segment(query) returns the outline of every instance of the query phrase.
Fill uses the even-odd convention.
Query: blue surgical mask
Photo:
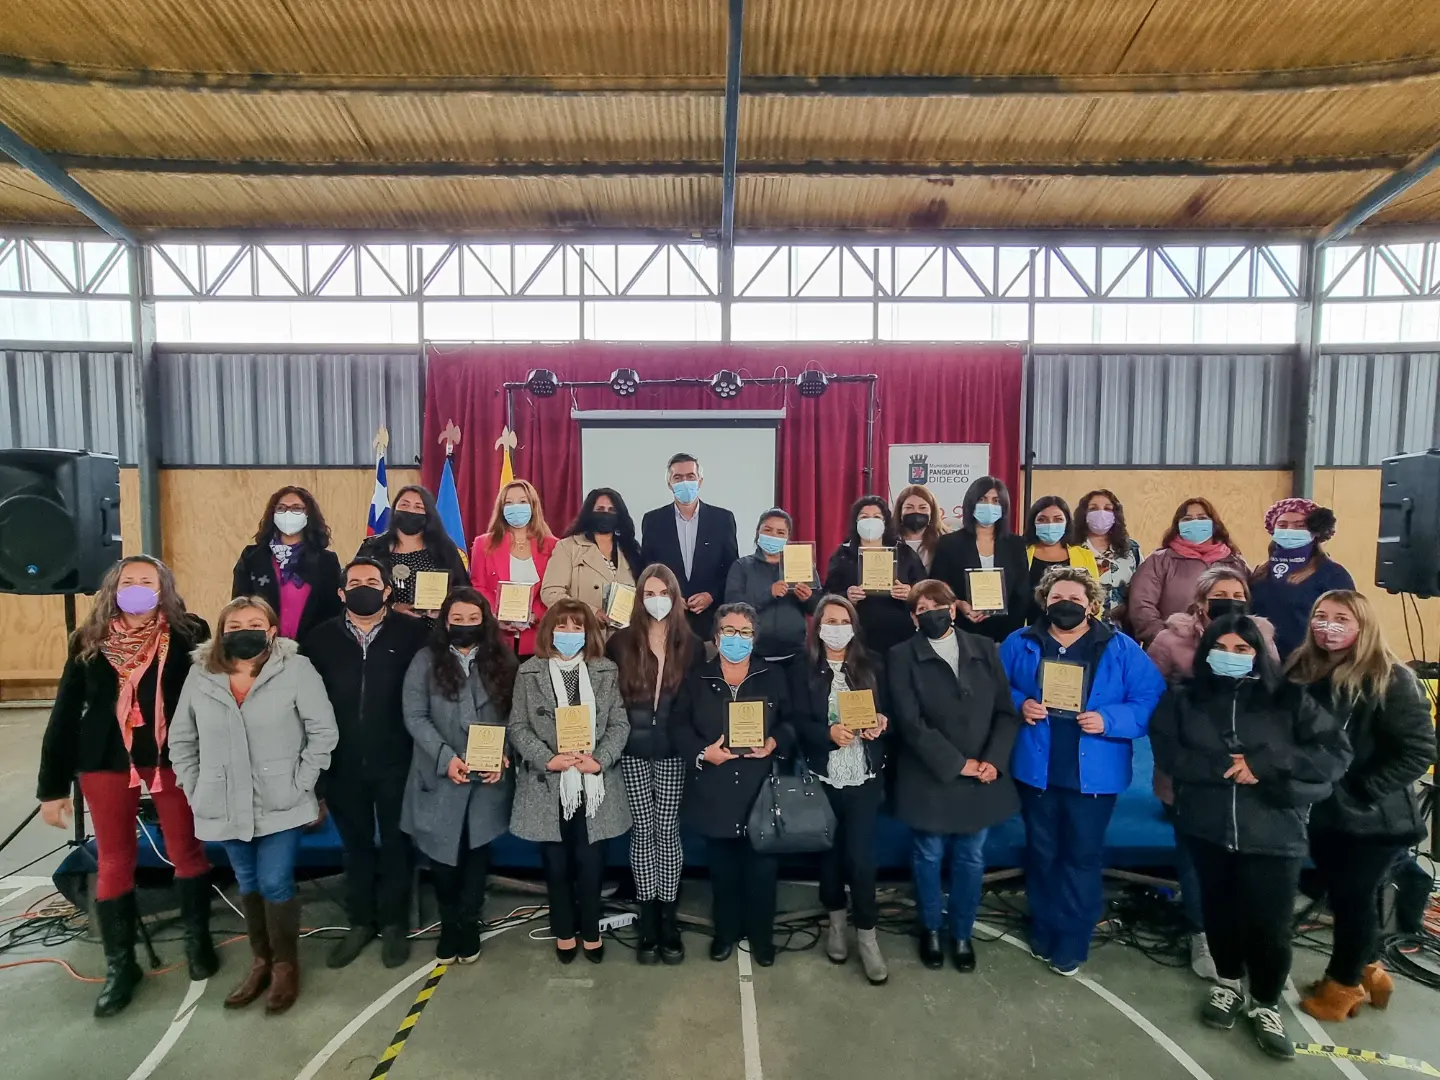
[[[787,539],[766,534],[760,534],[757,538],[757,546],[768,555],[776,555],[781,553],[787,544]]]
[[[1286,550],[1294,550],[1302,548],[1312,543],[1314,536],[1306,529],[1282,529],[1274,529],[1273,536],[1274,543],[1279,547]]]
[[[1003,517],[1003,509],[999,504],[983,503],[977,503],[973,510],[972,515],[977,524],[985,526],[993,526]]]
[[[1196,519],[1192,520],[1182,520],[1178,525],[1178,532],[1181,539],[1194,544],[1199,544],[1207,542],[1212,539],[1214,531],[1214,522],[1210,519]]]
[[[508,525],[517,528],[526,527],[532,519],[532,509],[528,502],[524,503],[506,504],[503,508],[503,516]]]
[[[585,632],[565,631],[556,631],[553,635],[553,641],[555,648],[562,658],[568,660],[577,655],[585,647],[586,637]]]
[[[1234,653],[1215,648],[1207,654],[1206,661],[1211,669],[1217,676],[1234,679],[1244,678],[1252,673],[1255,658],[1254,654]]]
[[[672,491],[676,500],[681,503],[687,505],[694,503],[698,498],[700,484],[695,480],[683,480],[672,484]]]
[[[1043,544],[1055,544],[1060,542],[1065,536],[1067,529],[1065,523],[1037,523],[1035,527],[1036,536]]]
[[[736,663],[744,661],[751,655],[754,645],[754,639],[736,635],[734,636],[722,636],[719,640],[719,651],[722,657],[729,662]]]

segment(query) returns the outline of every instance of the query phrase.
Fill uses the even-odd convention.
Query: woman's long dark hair
[[[962,502],[963,519],[960,528],[973,537],[977,531],[973,511],[985,494],[992,490],[997,492],[1002,513],[1001,519],[994,526],[996,538],[1009,535],[1011,531],[1012,503],[1008,489],[1001,479],[990,476],[983,476],[972,482]]]
[[[644,606],[644,588],[649,579],[659,578],[665,585],[673,607],[665,622],[665,663],[661,685],[661,695],[674,695],[691,666],[696,640],[686,616],[683,593],[673,572],[664,564],[653,564],[645,569],[636,581],[637,596],[629,628],[619,632],[613,640],[613,655],[619,670],[619,688],[626,704],[647,705],[654,703],[658,662],[649,645],[650,630],[657,622]]]
[[[1114,523],[1107,536],[1107,542],[1111,551],[1117,555],[1127,554],[1130,539],[1125,518],[1123,504],[1109,489],[1096,489],[1083,496],[1075,508],[1072,534],[1069,543],[1075,546],[1083,546],[1090,535],[1086,518],[1090,510],[1092,500],[1099,496],[1107,498],[1114,507]]]
[[[254,541],[258,545],[267,546],[278,537],[279,533],[273,521],[275,510],[280,500],[289,495],[296,495],[304,504],[308,522],[302,533],[303,542],[306,548],[312,551],[329,549],[331,542],[331,531],[316,500],[309,490],[296,486],[287,486],[279,489],[270,496],[258,526]]]
[[[1274,692],[1283,682],[1279,667],[1271,657],[1263,635],[1253,617],[1246,615],[1229,615],[1211,622],[1202,635],[1196,653],[1191,681],[1202,694],[1212,694],[1228,688],[1229,684],[1211,671],[1206,658],[1221,637],[1235,633],[1255,651],[1254,672],[1269,691]]]
[[[871,505],[879,509],[884,523],[884,531],[881,541],[882,546],[893,547],[897,545],[897,535],[890,507],[882,497],[874,495],[866,495],[856,500],[850,510],[848,542],[854,548],[861,546],[857,523],[861,509]]]
[[[393,550],[400,535],[396,523],[397,512],[394,507],[402,497],[408,493],[416,494],[425,506],[426,524],[421,535],[424,547],[438,552],[456,547],[445,530],[439,514],[434,495],[426,488],[420,485],[407,485],[399,489],[392,500],[388,526],[385,533],[383,547],[387,553]]]
[[[633,520],[621,495],[612,488],[597,488],[588,493],[578,515],[566,531],[565,536],[582,535],[593,544],[595,537],[593,522],[596,501],[603,496],[609,497],[613,504],[617,515],[614,536],[616,550],[622,554],[630,568],[633,578],[638,578],[644,568],[642,563]]]
[[[1201,506],[1213,524],[1212,539],[1229,547],[1234,555],[1241,555],[1240,550],[1229,534],[1223,522],[1211,502],[1203,497],[1193,497],[1186,499],[1178,505],[1172,517],[1172,522],[1162,538],[1161,547],[1166,548],[1179,537],[1179,528],[1180,522],[1188,506],[1194,504]]]
[[[1037,516],[1042,510],[1057,506],[1065,516],[1065,534],[1060,541],[1062,545],[1068,543],[1074,528],[1074,518],[1066,501],[1058,496],[1050,495],[1037,498],[1027,513],[1024,540],[1028,547],[1040,544],[1035,529]]]
[[[435,685],[448,700],[457,700],[466,680],[466,673],[451,648],[448,617],[455,603],[471,604],[481,610],[481,635],[476,647],[479,651],[476,666],[487,692],[502,718],[507,718],[510,711],[518,662],[513,651],[500,642],[497,624],[488,601],[476,590],[467,586],[453,588],[446,598],[434,626],[429,646],[432,659],[432,675]]]
[[[827,663],[824,651],[825,646],[818,635],[825,609],[828,605],[841,607],[849,614],[855,634],[847,648],[843,666],[850,689],[877,689],[877,679],[866,648],[856,609],[846,597],[835,594],[826,594],[819,598],[807,637],[807,653],[813,670],[823,670]]]

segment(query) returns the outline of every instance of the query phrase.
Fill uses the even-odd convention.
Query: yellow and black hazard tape
[[[1355,1049],[1324,1044],[1310,1043],[1296,1043],[1296,1053],[1343,1059],[1368,1064],[1383,1065],[1414,1072],[1427,1076],[1440,1078],[1440,1070],[1425,1061],[1376,1051]]]
[[[448,969],[448,965],[437,963],[432,970],[398,1028],[390,1043],[380,1057],[371,1075],[371,1080],[377,1080],[387,1076],[404,1047],[419,1018]]]

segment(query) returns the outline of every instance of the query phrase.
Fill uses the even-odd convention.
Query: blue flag
[[[436,499],[439,516],[447,534],[456,545],[468,568],[468,542],[463,523],[452,467],[451,458],[447,456],[445,461]]]

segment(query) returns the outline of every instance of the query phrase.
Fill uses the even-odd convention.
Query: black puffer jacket
[[[1168,689],[1151,719],[1150,730],[1156,766],[1174,778],[1176,825],[1181,833],[1240,853],[1302,858],[1308,851],[1306,822],[1312,805],[1326,798],[1351,761],[1350,746],[1336,719],[1309,692],[1286,682],[1271,690],[1259,678],[1221,679],[1205,673]],[[1259,783],[1249,786],[1224,778],[1235,754],[1242,755]]]
[[[1311,822],[1312,830],[1333,831],[1367,839],[1386,839],[1409,845],[1427,834],[1413,786],[1436,758],[1436,732],[1424,694],[1410,669],[1396,664],[1383,701],[1370,694],[1355,702],[1336,702],[1328,681],[1313,685],[1310,690],[1340,717],[1355,754],[1352,764],[1326,800],[1315,807]]]
[[[671,716],[680,687],[670,694],[662,694],[657,702],[651,694],[633,702],[625,698],[622,678],[621,691],[630,725],[630,731],[625,749],[625,756],[646,759],[665,759],[679,756],[670,732]],[[629,639],[638,632],[633,626],[628,626],[616,632],[607,645],[606,655],[618,665],[630,662],[631,650]],[[706,662],[705,644],[697,637],[693,637],[691,653],[691,670]]]

